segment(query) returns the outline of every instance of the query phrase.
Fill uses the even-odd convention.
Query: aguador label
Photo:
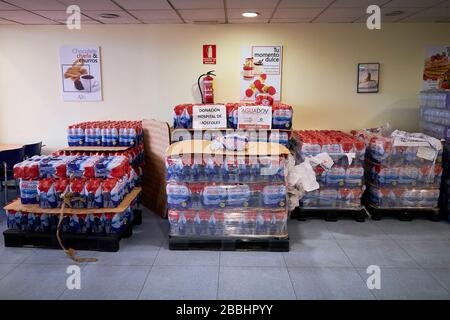
[[[240,106],[238,109],[238,129],[271,129],[272,121],[272,108],[267,106]]]

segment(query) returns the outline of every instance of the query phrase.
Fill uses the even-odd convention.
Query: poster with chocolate
[[[275,101],[281,101],[281,86],[282,64],[282,45],[246,45],[241,47],[240,97],[240,101],[255,101],[257,96],[262,94],[271,96]]]
[[[102,101],[101,67],[100,47],[82,47],[78,46],[74,47],[70,46],[64,46],[60,48],[60,56],[62,87],[62,95],[64,101]]]
[[[450,46],[443,46],[430,46],[427,48],[425,61],[424,64],[423,82],[422,89],[425,90],[435,89],[446,90],[450,90]]]

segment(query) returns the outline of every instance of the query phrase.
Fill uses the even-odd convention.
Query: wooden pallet
[[[63,212],[65,214],[93,214],[97,213],[99,214],[107,212],[110,213],[119,213],[124,212],[139,195],[142,189],[139,187],[135,187],[131,192],[127,194],[120,204],[114,208],[101,208],[97,209],[81,208],[82,209],[74,208],[65,208]],[[3,210],[9,210],[25,212],[32,213],[42,213],[55,215],[59,215],[61,210],[60,208],[40,208],[38,204],[28,204],[26,205],[22,204],[20,199],[17,199],[5,206]]]
[[[120,248],[119,243],[122,238],[128,238],[132,236],[133,224],[131,223],[126,225],[124,229],[121,233],[104,235],[94,234],[71,234],[65,233],[61,234],[61,238],[66,248],[72,248],[76,250],[86,250],[110,252],[117,252]],[[55,233],[37,233],[12,229],[3,231],[5,247],[26,247],[56,249],[61,249]]]
[[[131,148],[136,147],[134,146],[115,146],[117,147],[111,146],[69,146],[59,150],[61,151],[82,152],[123,152]]]
[[[350,217],[354,219],[358,222],[364,222],[367,217],[367,213],[364,208],[352,209],[343,209],[331,208],[329,209],[325,208],[309,209],[297,207],[291,214],[291,218],[296,219],[300,221],[304,221],[308,218],[322,218],[326,221],[331,222],[335,222],[342,218]]]
[[[427,217],[432,221],[440,221],[441,217],[440,208],[378,208],[370,204],[365,204],[366,208],[371,216],[372,220],[380,220],[387,216],[393,217],[397,217],[401,221],[411,221],[415,218],[419,216],[423,216]]]
[[[211,238],[205,239],[174,236],[169,236],[169,250],[201,250],[236,251],[260,251],[283,252],[289,252],[289,238],[223,238],[215,239]]]
[[[131,237],[133,230],[133,226],[142,224],[142,209],[133,209],[133,221],[125,226],[124,230],[120,233],[116,234],[109,234],[105,235],[101,234],[79,234],[61,233],[61,238],[64,244],[68,248],[72,248],[76,250],[87,250],[111,252],[116,252],[120,248],[119,243],[121,239]],[[61,249],[56,237],[56,233],[45,233],[25,231],[21,230],[9,229],[3,232],[5,247],[25,247],[57,249]],[[84,209],[69,209],[72,210],[86,210]],[[138,194],[138,193],[132,198],[134,199]],[[134,189],[136,192],[141,190]]]

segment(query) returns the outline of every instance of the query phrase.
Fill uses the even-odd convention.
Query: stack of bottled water
[[[134,220],[134,210],[137,206],[137,202],[135,199],[124,212],[114,213],[76,214],[65,214],[60,229],[62,233],[77,234],[95,234],[100,235],[120,233],[124,230],[125,226]],[[43,213],[37,213],[8,210],[6,212],[7,229],[19,230],[36,233],[47,233],[56,231],[59,221],[59,216]]]
[[[420,93],[420,123],[422,132],[439,139],[443,139],[450,143],[450,91],[438,90],[432,90],[428,91],[424,91]]]
[[[244,137],[249,141],[260,142],[279,143],[287,147],[291,137],[291,131],[293,114],[293,110],[292,106],[277,102],[272,102],[265,105],[261,103],[250,102],[236,103],[229,103],[222,105],[226,111],[226,128],[214,129],[199,129],[193,130],[193,125],[194,109],[199,106],[191,104],[181,104],[174,107],[173,116],[173,121],[172,142],[176,142],[190,140],[213,140],[219,137],[232,133],[240,135]],[[256,113],[261,110],[257,106],[271,107],[271,113],[270,115],[272,120],[270,125],[264,129],[256,127],[252,129],[244,129],[239,126],[239,108],[246,107],[246,112],[252,113]]]
[[[94,121],[90,122],[84,122],[72,125],[67,128],[68,146],[135,146],[141,144],[143,140],[143,136],[142,121]]]
[[[236,155],[229,151],[212,155],[206,154],[195,154],[184,149],[180,154],[170,152],[166,160],[167,182],[166,190],[169,212],[170,236],[184,236],[193,238],[218,237],[222,238],[227,237],[287,237],[287,216],[285,174],[286,154],[270,155],[265,154],[250,156]],[[174,143],[169,150],[176,150],[179,143]]]
[[[325,153],[332,159],[333,163],[330,167],[326,167],[319,165],[314,168],[316,180],[320,186],[318,190],[307,192],[300,201],[300,207],[306,209],[332,209],[336,208],[343,209],[361,209],[361,198],[364,188],[364,168],[365,144],[351,135],[340,131],[326,130],[308,130],[306,131],[294,131],[293,136],[295,148],[296,163],[299,164],[312,157]]]
[[[72,202],[72,208],[106,208],[117,207],[123,199],[140,181],[135,171],[129,164],[129,159],[124,156],[75,156],[51,155],[49,156],[35,156],[15,165],[13,169],[15,178],[19,180],[20,196],[22,204],[38,204],[42,208],[56,208],[61,207],[61,196],[69,192],[79,196],[79,200]]]
[[[290,130],[292,126],[293,110],[292,106],[278,102],[274,102],[270,106],[272,110],[272,120],[271,129],[279,129]],[[181,104],[174,107],[173,116],[173,125],[174,129],[193,129],[193,114],[194,104]],[[255,106],[259,104],[247,102],[245,103],[229,103],[225,104],[227,116],[227,128],[234,129],[238,129],[239,115],[238,109],[242,106],[250,107]]]
[[[441,190],[440,205],[443,212],[450,217],[449,213],[450,207],[450,168],[449,164],[450,158],[450,150],[449,146],[450,142],[450,90],[431,90],[429,91],[420,92],[420,123],[422,132],[444,141],[443,166],[444,167],[441,185]]]
[[[177,129],[172,131],[172,142],[176,142],[190,140],[209,140],[211,141],[229,134],[231,133],[245,137],[248,141],[278,143],[283,145],[287,147],[289,143],[291,132],[290,130],[240,130],[236,129],[220,130],[221,129],[213,130],[196,130],[194,131],[186,129]]]
[[[438,207],[439,189],[443,169],[442,166],[442,146],[439,140],[421,133],[409,133],[396,130],[390,135],[379,130],[364,130],[355,134],[365,141],[367,148],[365,169],[369,204],[377,208],[434,208]]]
[[[122,156],[127,157],[129,162],[129,166],[133,168],[136,173],[138,177],[138,183],[142,182],[143,176],[143,172],[145,164],[144,146],[142,143],[134,147],[129,148],[124,151],[115,151],[111,150],[97,151],[79,151],[67,150],[67,149],[54,152],[53,155],[56,156],[100,156],[104,157],[111,156]]]

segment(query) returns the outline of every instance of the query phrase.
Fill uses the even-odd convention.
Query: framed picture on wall
[[[380,63],[358,63],[358,74],[357,93],[379,93],[379,79]]]

